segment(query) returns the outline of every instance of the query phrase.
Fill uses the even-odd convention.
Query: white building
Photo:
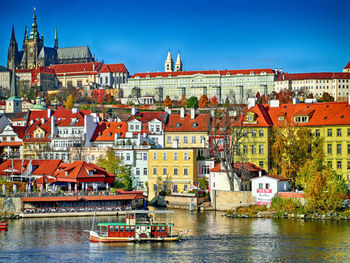
[[[271,204],[272,198],[279,192],[284,192],[289,191],[290,187],[289,183],[289,179],[280,176],[272,175],[263,175],[265,176],[261,176],[251,179],[252,187],[252,196],[256,196],[257,198],[257,204],[260,205],[267,205]]]
[[[122,86],[123,94],[123,98],[147,96],[154,96],[156,101],[163,101],[167,95],[173,100],[180,100],[183,94],[188,98],[192,96],[199,97],[205,93],[209,97],[216,96],[219,102],[224,102],[227,97],[232,97],[233,93],[237,98],[244,99],[250,96],[254,96],[258,91],[261,96],[272,92],[274,87],[274,80],[277,72],[271,69],[224,70],[188,71],[182,71],[182,62],[179,54],[175,70],[170,51],[165,63],[165,72],[141,73],[137,73],[129,78],[128,83]]]

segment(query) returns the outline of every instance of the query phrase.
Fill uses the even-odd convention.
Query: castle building
[[[18,44],[16,40],[14,26],[13,24],[9,48],[8,51],[7,68],[21,68],[26,69],[31,68],[35,68],[39,66],[43,67],[47,67],[53,64],[83,63],[95,61],[90,51],[88,46],[64,48],[60,48],[59,49],[57,27],[55,31],[54,47],[46,47],[44,44],[44,36],[39,33],[38,28],[36,14],[34,8],[34,12],[31,32],[29,34],[26,27],[25,31],[23,43],[21,52],[18,49]]]

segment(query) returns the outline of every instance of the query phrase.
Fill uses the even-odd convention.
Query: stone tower
[[[58,47],[58,38],[57,27],[56,25],[55,31],[54,46],[54,47],[57,51]]]
[[[178,71],[183,71],[183,66],[182,61],[180,56],[180,52],[178,52],[178,54],[175,66],[175,71],[180,72]]]
[[[174,64],[171,54],[170,50],[169,50],[167,58],[165,62],[165,72],[173,72],[174,70]]]
[[[8,54],[7,67],[10,68],[15,68],[18,64],[18,45],[15,37],[15,33],[14,24],[12,27],[12,31],[9,48],[8,49]]]
[[[12,73],[11,79],[10,96],[11,97],[6,100],[6,111],[7,113],[11,113],[22,112],[22,100],[18,97],[17,93],[16,78],[16,73],[15,68],[13,68]]]

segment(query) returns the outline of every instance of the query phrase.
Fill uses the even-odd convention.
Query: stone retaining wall
[[[221,191],[215,190],[217,191],[213,191],[214,196],[212,198],[213,207],[217,209],[215,210],[223,211],[235,209],[236,207],[243,206],[255,205],[256,203],[256,197],[252,196],[252,195],[251,191],[233,191],[235,192],[229,191]]]

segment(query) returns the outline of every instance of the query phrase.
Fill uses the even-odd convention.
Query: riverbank
[[[233,218],[276,218],[295,219],[299,219],[308,220],[306,219],[315,220],[350,220],[350,210],[345,210],[340,212],[308,213],[289,212],[283,211],[273,211],[263,206],[263,207],[254,206],[252,207],[240,207],[234,210],[227,212],[226,216]]]

